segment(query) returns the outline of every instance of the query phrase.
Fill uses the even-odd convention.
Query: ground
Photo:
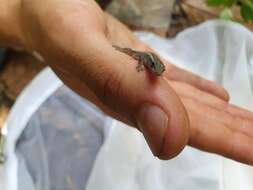
[[[24,88],[34,77],[40,71],[45,67],[45,65],[29,54],[23,52],[19,52],[11,50],[8,50],[3,66],[0,71],[0,128],[2,127],[5,121],[9,111],[16,99],[20,93]]]

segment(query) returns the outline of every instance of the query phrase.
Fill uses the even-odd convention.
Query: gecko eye
[[[156,75],[160,76],[165,70],[165,66],[161,61],[156,55],[152,53],[152,65],[153,71]]]
[[[159,61],[155,54],[151,53],[151,55],[149,57],[151,65],[152,68],[156,68],[157,64],[157,61]]]
[[[156,67],[156,65],[154,61],[151,61],[151,67],[155,69]]]

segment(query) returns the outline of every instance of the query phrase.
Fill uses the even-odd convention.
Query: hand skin
[[[135,60],[126,55],[114,50],[113,45],[144,51],[152,51],[148,46],[136,39],[128,29],[111,16],[103,12],[93,0],[0,0],[7,15],[0,15],[0,21],[6,23],[11,20],[14,30],[10,32],[9,28],[0,28],[0,44],[5,45],[19,46],[29,51],[37,51],[42,55],[48,64],[67,85],[81,95],[95,104],[108,114],[140,130],[144,135],[154,155],[162,159],[169,159],[177,155],[187,144],[196,148],[221,155],[253,166],[253,128],[253,113],[229,104],[228,101],[229,97],[226,91],[220,86],[174,66],[170,63],[166,64],[166,71],[162,77],[155,77],[147,71],[138,73],[135,68],[137,64]]]

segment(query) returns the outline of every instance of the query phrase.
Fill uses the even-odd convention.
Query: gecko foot
[[[138,72],[143,71],[144,71],[144,67],[143,63],[139,62],[137,66],[136,65],[136,69]]]

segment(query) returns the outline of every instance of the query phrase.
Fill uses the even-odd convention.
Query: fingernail
[[[139,128],[142,132],[154,156],[159,156],[160,152],[162,151],[164,139],[167,127],[168,127],[168,117],[163,110],[156,106],[148,104],[145,104],[138,110],[137,115],[137,123]]]

